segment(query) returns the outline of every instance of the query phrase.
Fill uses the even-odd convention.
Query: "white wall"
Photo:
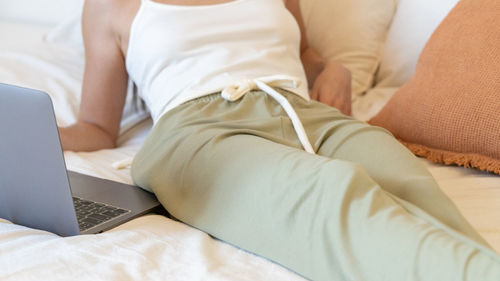
[[[53,25],[69,18],[79,11],[85,0],[0,0],[0,21],[26,22],[47,25]]]

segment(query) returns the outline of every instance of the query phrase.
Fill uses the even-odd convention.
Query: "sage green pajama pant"
[[[309,154],[303,150],[289,118],[279,104],[271,97],[260,91],[252,91],[236,102],[229,102],[214,94],[185,103],[170,111],[157,122],[134,160],[132,175],[137,185],[154,192],[166,209],[176,218],[227,242],[276,262],[312,280],[423,280],[427,281],[462,280],[500,281],[500,259],[465,220],[450,200],[446,197],[428,172],[411,153],[402,146],[386,131],[346,117],[333,108],[314,101],[308,102],[293,94],[280,90],[292,104],[303,124],[317,155]]]

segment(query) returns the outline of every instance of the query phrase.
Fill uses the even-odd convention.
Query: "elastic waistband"
[[[209,102],[216,100],[225,100],[221,95],[221,91],[216,92],[212,93],[193,99],[189,100],[181,104],[182,105],[188,104],[192,103]],[[306,100],[297,94],[291,91],[285,90],[287,89],[277,88],[273,88],[277,91],[291,101],[306,101]],[[260,94],[264,95],[268,94],[264,91],[260,90],[252,90],[247,93],[248,94]]]
[[[206,95],[186,102],[180,105],[186,106],[188,104],[206,103],[221,99],[230,102],[236,102],[248,94],[262,93],[264,95],[270,96],[281,105],[289,117],[300,141],[305,151],[312,154],[316,154],[310,142],[302,123],[295,110],[290,102],[293,99],[292,96],[305,100],[306,99],[288,91],[284,90],[284,88],[297,88],[301,83],[300,79],[291,76],[283,75],[273,75],[252,79],[244,79],[233,83],[224,87],[222,91]]]

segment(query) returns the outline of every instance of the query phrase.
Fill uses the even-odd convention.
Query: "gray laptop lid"
[[[50,97],[42,92],[8,85],[0,84],[0,217],[5,218],[15,223],[34,228],[43,229],[65,236],[78,234],[79,230],[75,213],[64,160],[59,139]]]
[[[48,95],[39,91],[0,84],[0,217],[25,226],[46,230],[64,236],[98,233],[154,210],[163,211],[154,195],[137,187],[73,172],[67,173],[51,101]],[[80,232],[73,202],[73,197],[96,202],[92,207],[93,211],[80,210],[80,219],[84,230]],[[90,220],[94,220],[94,224],[85,226]],[[113,208],[105,210],[105,205]],[[116,208],[122,209],[118,215]]]

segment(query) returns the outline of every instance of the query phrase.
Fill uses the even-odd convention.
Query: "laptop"
[[[99,233],[147,213],[160,206],[154,195],[138,187],[89,176],[66,170],[64,158],[60,143],[54,112],[50,97],[44,92],[4,84],[0,84],[0,217],[18,224],[55,233],[61,236],[68,236]]]

